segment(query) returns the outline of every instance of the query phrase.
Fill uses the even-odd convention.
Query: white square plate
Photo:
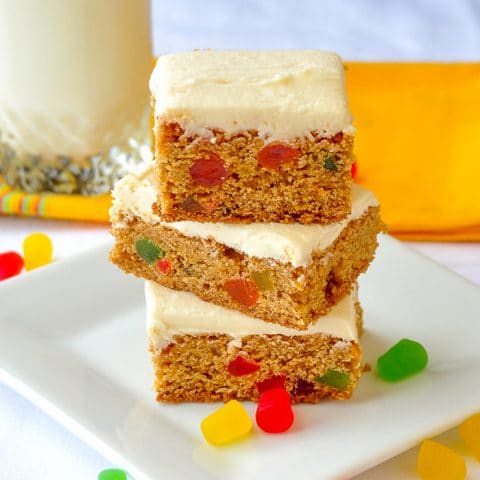
[[[296,422],[291,432],[276,436],[256,432],[250,439],[232,446],[216,449],[205,444],[199,429],[200,420],[216,407],[200,404],[162,405],[156,403],[151,388],[153,375],[146,347],[143,283],[120,272],[106,261],[109,245],[4,282],[0,286],[0,377],[113,461],[128,468],[137,479],[146,478],[261,480],[348,478],[413,446],[423,438],[444,431],[480,408],[480,384],[477,380],[480,369],[480,290],[467,281],[420,256],[391,238],[383,236],[375,262],[361,281],[360,294],[365,313],[366,332],[363,341],[366,361],[373,365],[380,354],[400,338],[407,337],[423,342],[430,353],[430,363],[427,372],[397,384],[382,383],[373,372],[364,375],[353,398],[348,401],[296,406]],[[254,413],[254,403],[245,403],[249,412]]]

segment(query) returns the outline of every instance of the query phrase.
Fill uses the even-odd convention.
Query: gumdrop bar
[[[346,219],[329,225],[265,223],[248,224],[205,223],[189,221],[165,222],[152,209],[159,182],[149,166],[144,172],[127,175],[116,186],[113,193],[112,230],[116,242],[111,254],[111,260],[125,271],[175,290],[192,292],[203,300],[267,321],[299,329],[305,329],[320,315],[324,315],[341,299],[350,292],[358,276],[368,268],[377,246],[377,234],[384,228],[380,218],[378,202],[373,194],[357,185],[351,185],[352,211]]]
[[[156,208],[166,221],[192,220],[202,222],[246,223],[263,222],[296,223],[330,223],[344,219],[350,212],[351,205],[350,196],[353,135],[354,130],[345,92],[344,67],[337,54],[321,51],[221,51],[203,50],[160,56],[150,80],[150,87],[155,118],[154,125],[156,174],[160,180]]]
[[[356,289],[336,305],[327,316],[318,318],[307,330],[302,331],[262,321],[239,312],[207,303],[189,292],[177,292],[147,280],[145,288],[147,309],[147,322],[150,345],[155,373],[155,389],[158,400],[170,402],[197,401],[258,400],[260,394],[271,386],[283,386],[289,393],[294,403],[304,402],[315,403],[324,398],[337,399],[346,399],[350,397],[358,381],[361,371],[361,353],[359,338],[362,326],[362,311],[357,299]],[[344,379],[343,383],[329,381],[329,377],[335,377],[335,373]]]

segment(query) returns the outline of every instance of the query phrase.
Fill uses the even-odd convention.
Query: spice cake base
[[[293,141],[267,143],[252,130],[230,135],[215,129],[208,138],[197,136],[190,137],[176,124],[159,124],[155,133],[156,141],[155,156],[160,188],[156,210],[167,221],[192,220],[206,222],[246,223],[265,222],[300,223],[331,223],[345,218],[350,211],[350,196],[353,137],[340,132],[330,137],[323,137],[312,131],[310,137]]]

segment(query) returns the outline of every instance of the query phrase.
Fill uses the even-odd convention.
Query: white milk
[[[84,158],[126,141],[138,128],[148,105],[148,78],[152,68],[150,29],[150,1],[144,0],[0,0],[0,138],[20,156],[24,153],[41,156],[46,161],[53,156],[68,156],[81,163]]]

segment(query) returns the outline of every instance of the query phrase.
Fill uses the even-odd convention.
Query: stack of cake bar
[[[356,279],[371,263],[377,244],[376,236],[382,229],[378,203],[373,194],[351,181],[353,130],[346,98],[343,65],[338,55],[320,51],[260,52],[197,51],[160,57],[150,80],[155,116],[155,161],[139,173],[126,175],[115,187],[111,219],[115,243],[110,259],[125,271],[146,280],[147,322],[158,400],[171,402],[258,399],[261,388],[283,384],[295,402],[315,402],[323,398],[349,399],[362,371],[359,337],[362,327],[362,311],[357,298]]]

